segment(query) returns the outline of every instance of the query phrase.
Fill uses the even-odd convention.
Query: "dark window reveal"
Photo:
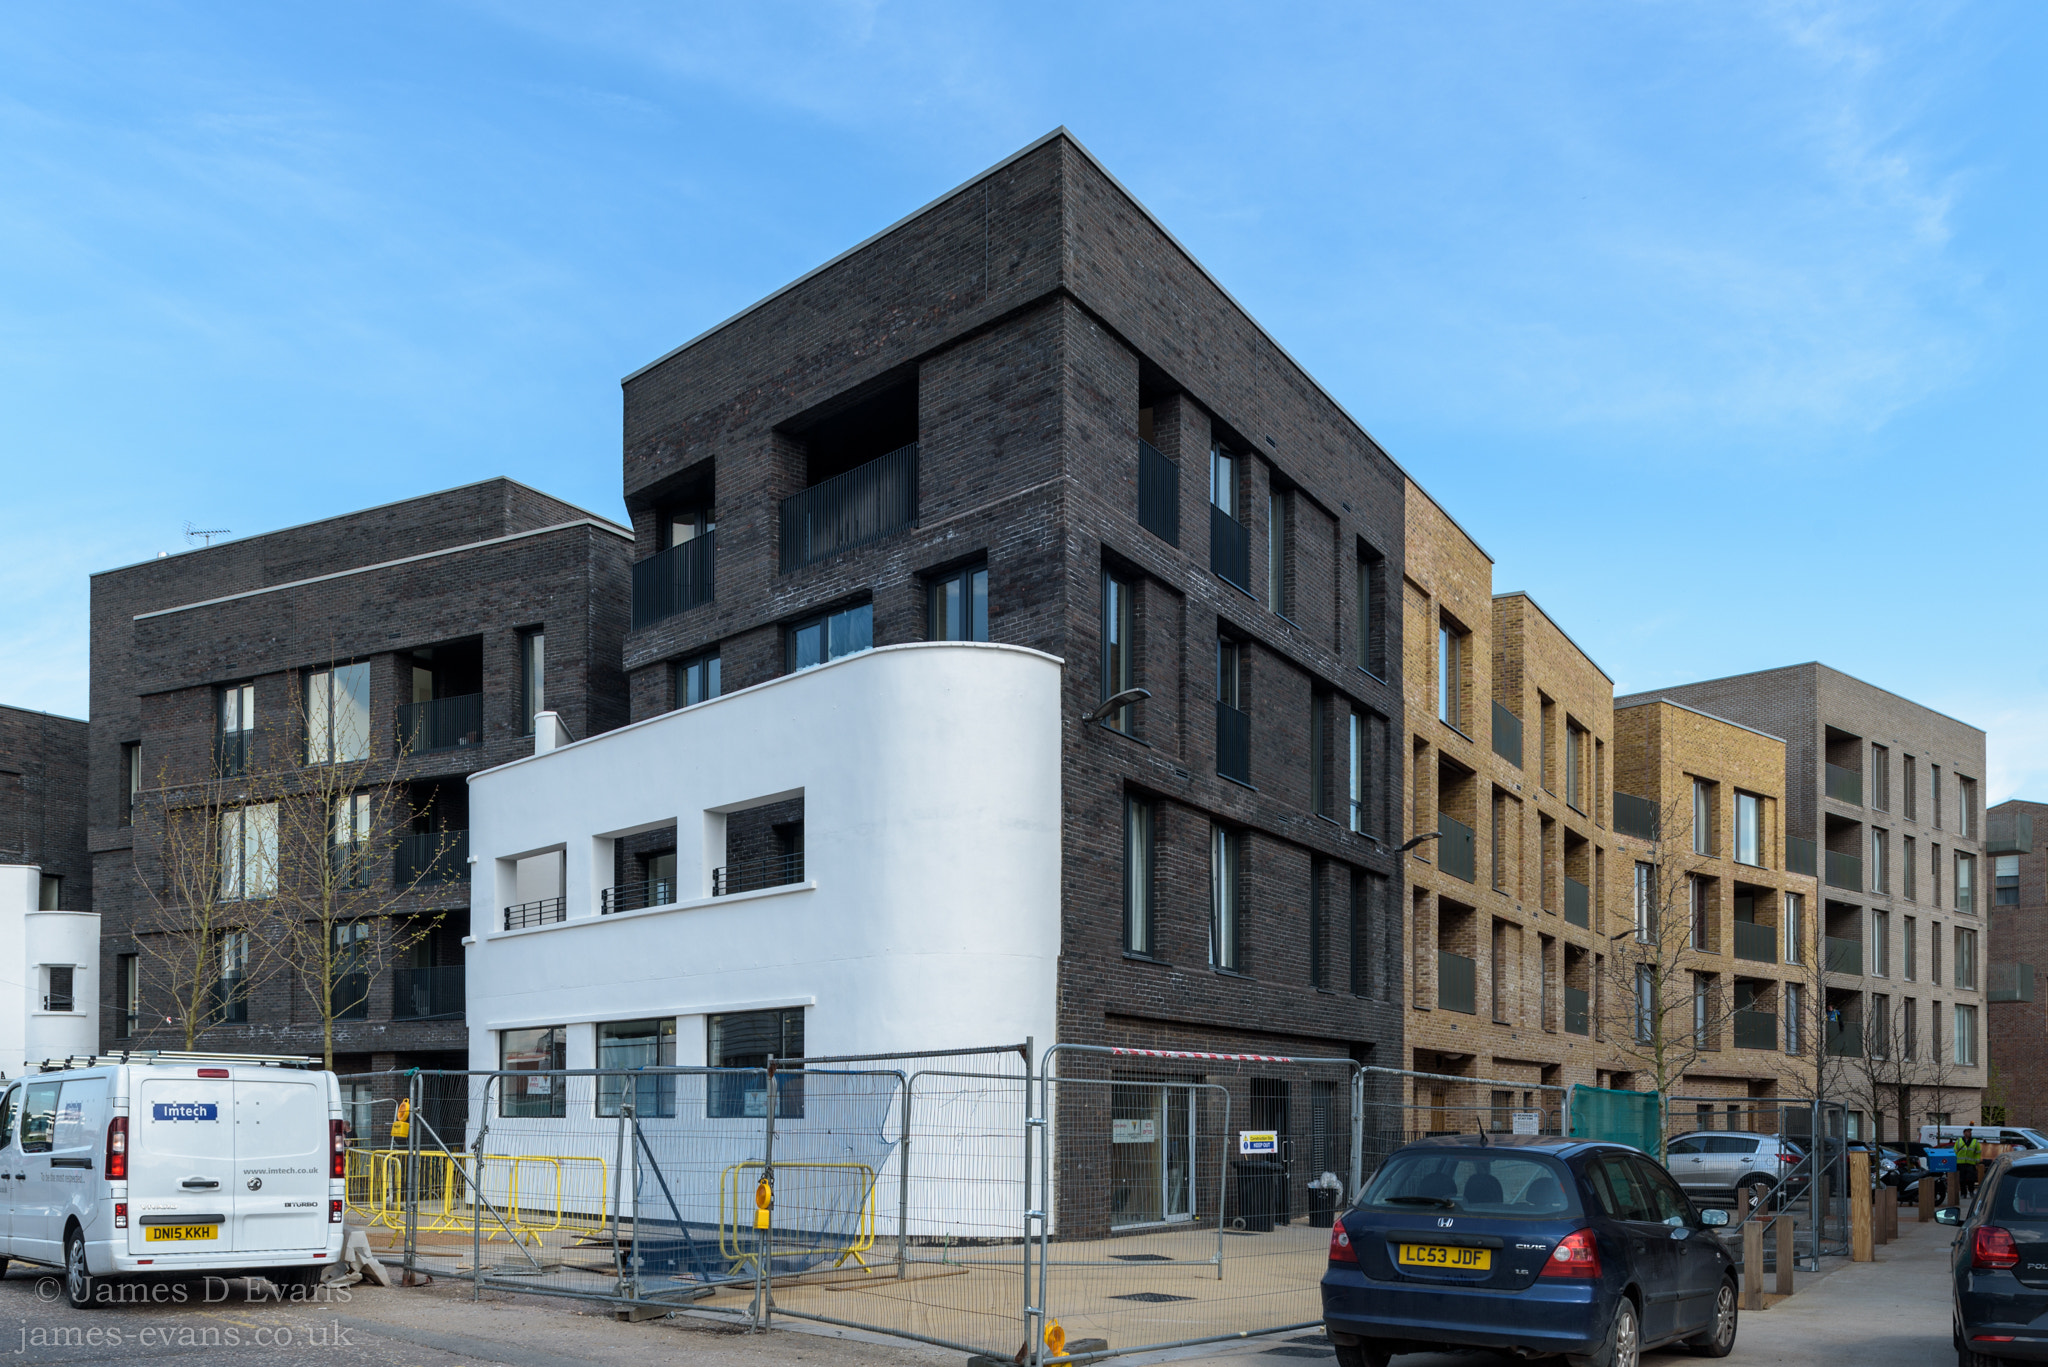
[[[803,1009],[788,1009],[712,1015],[708,1019],[707,1059],[711,1068],[748,1070],[715,1075],[710,1079],[708,1115],[712,1118],[764,1118],[767,1111],[767,1062],[771,1055],[779,1061],[802,1059],[804,1052]],[[803,1118],[803,1097],[800,1076],[777,1078],[777,1118]]]

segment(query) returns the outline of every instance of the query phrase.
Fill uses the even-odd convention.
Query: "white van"
[[[133,1273],[231,1276],[258,1273],[285,1286],[314,1284],[342,1252],[346,1134],[335,1075],[315,1068],[161,1054],[32,1074],[6,1085],[0,1100],[0,1273],[9,1259],[64,1268],[67,1298],[81,1309],[95,1302],[93,1280]]]
[[[2022,1127],[1979,1125],[1972,1126],[1927,1124],[1920,1127],[1919,1139],[1922,1144],[1932,1146],[1951,1146],[1962,1137],[1965,1130],[1969,1130],[1975,1139],[1981,1143],[2048,1151],[2048,1137],[2034,1129]]]

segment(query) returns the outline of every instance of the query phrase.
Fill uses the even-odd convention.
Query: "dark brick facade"
[[[303,746],[291,700],[303,671],[341,660],[370,665],[370,723],[380,742],[398,732],[398,708],[412,700],[413,669],[441,667],[455,680],[447,696],[478,697],[478,726],[449,748],[423,749],[406,759],[402,779],[438,794],[450,829],[466,827],[466,775],[532,752],[523,709],[521,639],[536,628],[545,634],[544,701],[578,738],[623,725],[628,711],[619,654],[626,623],[628,542],[615,524],[508,480],[494,480],[96,575],[93,580],[91,841],[102,931],[102,1034],[106,1044],[182,1047],[182,1032],[151,1013],[145,983],[141,1030],[131,1039],[117,1001],[120,956],[133,952],[137,918],[152,911],[142,880],[155,876],[155,844],[126,822],[124,747],[140,742],[144,788],[205,774],[211,766],[222,685],[253,684],[259,746],[299,755]],[[393,982],[388,972],[372,985],[366,1019],[337,1025],[341,1071],[419,1063],[460,1067],[468,1039],[462,1019],[394,1020]],[[268,1052],[319,1052],[319,1026],[294,988],[274,974],[251,987],[247,1025],[217,1024],[203,1035],[203,1047]],[[468,918],[467,871],[453,880],[423,885],[393,912],[440,919],[431,944],[434,964],[460,965]]]
[[[2004,1105],[2005,1123],[2033,1127],[2048,1125],[2048,842],[2048,804],[2013,799],[1987,811],[1990,910],[1988,1004],[1991,1074],[1987,1084],[1987,1104]],[[1999,891],[1997,865],[2001,858],[2014,860],[2017,882],[2009,894]]]
[[[929,576],[972,559],[988,565],[990,640],[1042,649],[1066,661],[1061,1036],[1067,1041],[1353,1057],[1393,1065],[1401,1060],[1401,927],[1390,893],[1400,777],[1401,681],[1359,668],[1355,566],[1362,551],[1382,559],[1382,583],[1400,583],[1404,488],[1402,472],[1081,147],[1055,134],[625,381],[625,493],[642,561],[660,551],[659,515],[673,496],[716,489],[716,599],[628,632],[625,659],[635,720],[674,707],[673,664],[704,649],[719,651],[727,693],[785,672],[785,629],[815,612],[870,601],[875,645],[924,639]],[[789,573],[780,568],[778,506],[806,486],[807,439],[850,405],[914,382],[919,466],[915,525]],[[1208,464],[1212,439],[1228,442],[1243,465],[1240,519],[1251,541],[1249,584],[1265,592],[1269,494],[1288,495],[1287,615],[1210,571]],[[1368,840],[1311,810],[1310,714],[1317,701],[1349,704],[1374,721]],[[1101,698],[1102,577],[1112,567],[1137,587],[1137,682],[1154,696],[1135,708],[1135,738],[1076,720]],[[1123,952],[1123,799],[1130,793],[1157,801],[1156,942],[1147,958]],[[1246,929],[1238,972],[1211,967],[1210,830],[1218,822],[1244,834]],[[1219,777],[1215,687],[1219,633],[1243,644],[1251,744],[1249,784]],[[1179,546],[1140,528],[1137,503],[1141,410],[1150,410],[1153,445],[1179,467]],[[1372,662],[1401,660],[1398,616],[1379,613]],[[1321,988],[1311,982],[1311,878],[1321,878]]]
[[[92,871],[86,840],[86,798],[88,779],[88,722],[0,704],[0,863],[39,865],[43,876],[60,878],[56,893],[61,910],[93,911]]]

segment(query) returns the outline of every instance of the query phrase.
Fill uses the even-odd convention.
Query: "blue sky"
[[[0,565],[0,701],[84,715],[88,572],[184,548],[187,522],[247,534],[502,473],[617,517],[621,376],[1060,124],[1068,125],[1497,557],[1496,587],[1529,589],[1626,690],[1817,658],[1990,730],[1990,795],[2048,798],[2048,645],[2035,592],[2044,337],[2044,6],[1551,3],[1398,5],[516,4],[10,6],[0,13],[0,448],[10,513]]]

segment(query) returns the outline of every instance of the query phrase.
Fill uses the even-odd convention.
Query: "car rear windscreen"
[[[1992,1223],[2003,1223],[2009,1221],[2048,1222],[2048,1169],[2029,1168],[2008,1173],[1999,1183],[1993,1197],[1993,1208],[1989,1218]]]
[[[1368,1187],[1359,1205],[1394,1211],[1444,1210],[1476,1215],[1536,1217],[1579,1214],[1571,1174],[1552,1158],[1521,1153],[1458,1149],[1398,1151],[1383,1164]]]

